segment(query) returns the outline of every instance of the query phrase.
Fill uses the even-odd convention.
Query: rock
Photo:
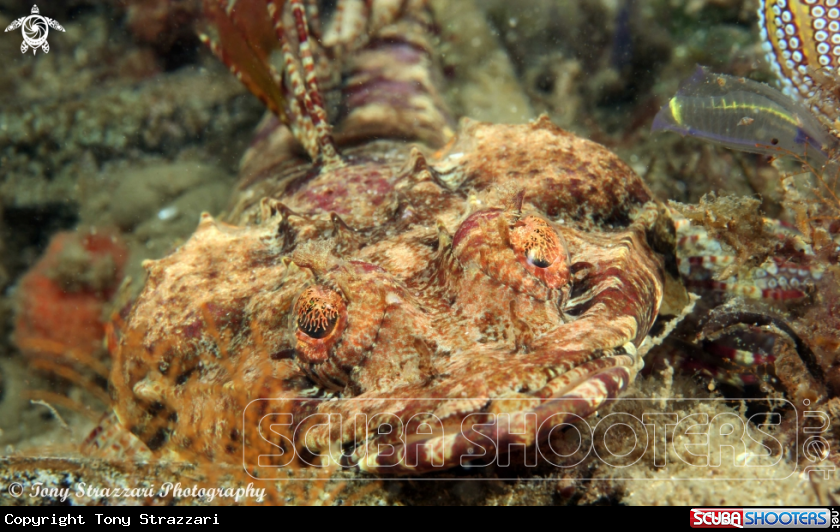
[[[115,224],[123,230],[132,230],[142,222],[158,216],[163,208],[189,189],[201,185],[203,189],[213,183],[224,181],[227,177],[226,172],[214,167],[192,162],[178,162],[173,164],[155,165],[126,173],[124,179],[115,192],[111,208],[111,215]],[[167,218],[167,214],[163,212],[162,219]],[[202,193],[201,189],[192,192]]]

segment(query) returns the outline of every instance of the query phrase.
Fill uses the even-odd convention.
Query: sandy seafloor
[[[136,290],[143,283],[142,260],[162,257],[192,234],[201,212],[223,213],[236,178],[239,160],[264,109],[196,40],[189,4],[164,0],[39,1],[41,13],[59,21],[67,31],[49,33],[50,53],[20,54],[20,31],[0,34],[0,408],[0,453],[9,458],[64,454],[87,435],[107,406],[80,388],[31,368],[12,338],[20,277],[35,264],[55,232],[90,227],[118,229],[130,253],[125,269]],[[729,74],[773,81],[758,39],[756,0],[432,0],[441,25],[441,46],[448,102],[454,114],[491,122],[525,122],[544,112],[559,126],[606,145],[644,177],[658,198],[695,205],[706,193],[758,198],[762,214],[789,220],[780,191],[781,171],[758,156],[736,153],[672,134],[650,135],[652,117],[699,63]],[[574,467],[559,468],[542,462],[537,468],[455,470],[431,481],[385,480],[371,484],[348,481],[330,495],[289,495],[289,502],[395,504],[585,504],[798,505],[832,503],[840,485],[833,472],[825,479],[803,475],[802,433],[798,444],[787,441],[782,463],[771,467],[738,467],[731,460],[693,480],[680,479],[698,468],[671,457],[671,468],[657,468],[650,455],[624,469],[609,467],[590,457]],[[676,406],[679,412],[743,415],[746,408],[710,380],[665,370],[639,377],[626,396],[643,398],[702,397],[717,401]],[[58,392],[85,406],[85,412],[33,402],[32,390]],[[0,28],[30,11],[30,2],[0,0]],[[767,402],[800,399],[779,394],[758,396]],[[820,465],[833,468],[834,448]],[[657,401],[646,406],[661,412],[666,403]],[[20,502],[0,493],[1,504]],[[830,429],[826,439],[837,445]],[[363,485],[366,493],[352,496]]]

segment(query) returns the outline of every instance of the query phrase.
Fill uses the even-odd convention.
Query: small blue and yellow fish
[[[821,164],[838,153],[840,142],[834,132],[840,124],[840,82],[836,74],[840,59],[840,0],[760,0],[759,23],[768,61],[781,83],[782,91],[751,80],[715,74],[699,69],[659,113],[654,121],[653,130],[669,130],[707,140],[733,149],[776,155],[792,154]]]
[[[670,130],[681,134],[700,138],[736,150],[775,155],[789,153],[814,160],[820,163],[826,160],[836,144],[836,139],[829,134],[817,118],[806,108],[780,92],[764,84],[743,78],[710,73],[699,66],[694,75],[683,83],[678,92],[656,116],[653,125],[653,131]]]

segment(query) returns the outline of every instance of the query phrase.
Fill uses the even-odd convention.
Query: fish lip
[[[473,454],[468,451],[478,438],[490,438],[482,442],[481,446],[487,453],[474,459],[497,454],[496,449],[511,443],[521,443],[523,435],[513,430],[511,426],[497,423],[482,423],[480,418],[465,431],[464,421],[474,414],[496,414],[491,411],[494,402],[507,399],[503,397],[491,398],[479,409],[454,415],[449,424],[442,423],[443,433],[431,434],[427,437],[415,434],[414,438],[396,441],[386,438],[375,438],[365,443],[368,449],[378,449],[377,445],[390,444],[395,448],[392,455],[380,457],[378,453],[368,451],[354,463],[347,463],[363,472],[401,476],[446,470],[462,462],[464,458]],[[618,348],[603,351],[605,355],[583,362],[555,378],[560,378],[573,372],[580,373],[559,394],[544,398],[526,397],[508,398],[515,401],[540,401],[527,411],[507,412],[511,416],[518,414],[533,415],[536,422],[533,441],[524,443],[535,445],[549,437],[554,429],[570,419],[585,419],[598,410],[605,402],[618,396],[629,383],[624,376],[634,377],[640,369],[640,357],[634,345],[629,342]],[[435,465],[434,451],[439,446],[449,458],[457,457],[457,461]],[[403,457],[395,463],[391,457],[401,453]],[[410,456],[414,465],[407,465],[402,462]],[[561,416],[557,423],[549,421],[556,416]],[[432,459],[427,461],[419,461],[420,456]],[[447,433],[446,426],[457,429]]]

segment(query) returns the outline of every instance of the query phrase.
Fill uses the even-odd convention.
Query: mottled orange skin
[[[319,39],[309,39],[304,1],[269,1],[267,20],[263,3],[241,0],[228,9],[208,0],[204,4],[218,40],[202,39],[279,118],[264,120],[241,164],[240,180],[225,224],[206,215],[192,238],[168,257],[147,263],[147,286],[115,326],[112,381],[117,419],[157,456],[245,465],[248,472],[261,465],[285,465],[292,444],[302,457],[341,452],[344,465],[375,472],[402,474],[458,465],[479,430],[501,445],[512,442],[533,443],[570,415],[586,416],[627,387],[642,364],[636,348],[643,345],[662,303],[663,261],[647,244],[659,212],[642,180],[607,149],[558,129],[544,117],[528,125],[498,125],[461,121],[457,134],[441,97],[432,18],[426,0],[378,0],[345,4],[363,12],[335,14]],[[312,414],[367,415],[368,422],[334,427],[303,418]],[[480,424],[499,412],[520,412],[507,423],[460,431],[466,417]],[[271,49],[283,54],[285,83],[276,85],[265,57]],[[525,413],[549,421],[539,434],[520,435]],[[295,416],[286,433],[273,430],[289,413]],[[396,416],[406,423],[403,430],[383,430]],[[393,455],[379,454],[380,443],[394,444]],[[338,23],[355,18],[362,25],[349,28]],[[333,101],[340,104],[325,110],[318,104]]]
[[[456,140],[429,160],[409,144],[383,143],[346,154],[347,165],[336,170],[312,168],[306,161],[277,161],[286,171],[256,182],[244,170],[236,227],[205,217],[195,235],[171,256],[147,264],[147,285],[121,325],[112,377],[119,420],[157,453],[236,463],[260,453],[272,451],[268,442],[242,438],[242,413],[253,399],[306,396],[335,397],[329,402],[289,403],[292,413],[336,412],[351,420],[358,412],[368,414],[375,430],[377,414],[392,413],[417,420],[433,413],[448,426],[457,427],[465,416],[510,410],[504,399],[518,398],[542,421],[560,410],[586,416],[606,398],[619,394],[634,377],[639,364],[628,344],[640,347],[657,315],[662,296],[662,259],[648,247],[651,198],[641,179],[603,147],[563,131],[543,119],[529,125],[507,126],[463,121]],[[378,471],[407,453],[419,458],[417,467],[393,468],[387,472],[425,471],[437,459],[452,467],[467,441],[456,438],[442,446],[430,436],[400,448],[396,458],[370,456],[356,465]],[[362,450],[388,438],[366,440],[350,423],[340,435],[315,425],[305,438],[310,450],[323,451],[336,444],[351,448],[348,464],[359,462]],[[300,327],[300,317],[315,297],[328,301],[340,315],[313,338]],[[542,269],[528,259],[526,247],[536,242],[549,250],[537,257]],[[269,185],[284,192],[256,203],[253,192]]]

